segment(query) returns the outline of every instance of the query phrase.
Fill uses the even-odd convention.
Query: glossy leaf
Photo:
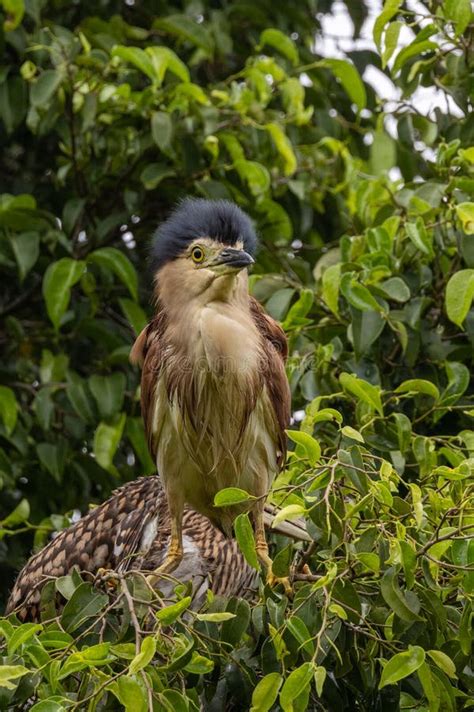
[[[136,300],[138,292],[138,281],[135,269],[129,259],[119,249],[112,247],[104,247],[93,252],[89,257],[89,261],[100,265],[114,273],[118,278],[128,289],[132,297]]]
[[[237,516],[234,523],[234,531],[240,549],[249,565],[256,569],[258,568],[258,563],[253,532],[248,515],[244,513]]]
[[[409,646],[409,650],[394,655],[386,664],[383,670],[379,685],[379,690],[388,685],[392,685],[410,675],[421,667],[425,660],[425,652],[420,646]]]
[[[65,257],[56,262],[52,263],[47,269],[43,279],[43,295],[45,300],[48,315],[56,330],[60,328],[60,321],[69,305],[71,294],[71,289],[80,279],[84,272],[86,266],[83,261],[78,261]]]
[[[263,678],[259,682],[255,688],[252,695],[252,701],[251,712],[268,712],[272,707],[276,700],[279,691],[283,681],[282,676],[278,673],[274,672],[268,674]]]
[[[471,306],[474,296],[474,270],[470,269],[457,271],[450,279],[447,285],[445,301],[447,314],[449,319],[458,326],[462,326],[464,321]]]

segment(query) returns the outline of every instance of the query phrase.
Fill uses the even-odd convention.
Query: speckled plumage
[[[7,606],[7,614],[15,610],[21,620],[37,620],[39,616],[40,593],[43,586],[49,579],[66,575],[75,567],[80,571],[95,575],[100,567],[124,572],[129,569],[151,571],[159,567],[166,555],[170,537],[170,522],[167,504],[158,475],[139,479],[120,488],[105,502],[92,510],[75,524],[59,533],[49,544],[31,558],[19,574],[11,593]],[[256,583],[256,572],[245,561],[234,539],[228,539],[204,517],[190,509],[186,509],[183,517],[184,558],[172,575],[183,582],[192,579],[197,604],[202,600],[208,587],[216,594],[229,595],[247,596]]]

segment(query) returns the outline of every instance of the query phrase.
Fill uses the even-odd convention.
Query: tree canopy
[[[295,582],[295,600],[262,587],[257,602],[209,600],[205,611],[191,613],[185,586],[156,615],[155,628],[138,636],[123,601],[110,611],[107,597],[73,575],[56,586],[69,601],[62,615],[37,625],[0,619],[4,666],[0,670],[0,707],[14,710],[33,697],[35,711],[94,710],[212,710],[461,710],[472,706],[474,676],[471,656],[474,579],[474,399],[471,380],[474,331],[474,121],[472,112],[473,28],[470,0],[386,1],[373,24],[374,47],[326,56],[321,53],[321,23],[333,0],[249,0],[129,1],[1,0],[0,5],[0,268],[1,360],[0,369],[0,560],[4,598],[27,554],[69,523],[72,512],[104,499],[119,484],[155,470],[144,439],[138,396],[139,374],[127,363],[131,343],[151,315],[147,252],[151,233],[181,196],[233,199],[253,217],[262,242],[251,280],[252,293],[283,326],[291,343],[288,367],[296,419],[289,434],[293,448],[270,496],[285,517],[304,516],[314,543],[307,557],[312,574]],[[345,1],[356,39],[369,15],[369,3]],[[288,572],[295,550],[275,536],[278,572]],[[436,92],[438,108],[428,113],[419,110],[420,91]],[[390,82],[396,98],[387,103],[369,76]],[[252,538],[239,538],[245,554],[254,561]],[[144,596],[139,580],[130,580],[132,597]]]

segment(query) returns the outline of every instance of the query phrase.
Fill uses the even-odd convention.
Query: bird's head
[[[246,268],[253,264],[257,240],[251,220],[239,207],[228,201],[220,200],[186,199],[180,203],[171,215],[158,229],[155,235],[151,252],[152,266],[160,299],[172,294],[175,300],[178,291],[186,299],[200,298],[203,302],[218,299],[226,299],[238,286],[246,290]]]

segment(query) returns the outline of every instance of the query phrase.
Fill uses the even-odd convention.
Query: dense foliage
[[[206,611],[191,612],[185,586],[147,621],[146,593],[139,577],[123,579],[112,610],[107,596],[73,575],[55,584],[69,601],[60,618],[37,625],[0,620],[4,664],[0,671],[0,708],[18,709],[30,697],[35,711],[87,710],[228,710],[461,710],[472,706],[474,675],[471,656],[474,579],[474,398],[470,376],[474,338],[474,124],[469,97],[473,35],[470,0],[426,0],[413,11],[399,0],[388,0],[374,25],[375,50],[353,50],[343,58],[324,58],[318,53],[321,14],[330,10],[331,0],[192,1],[80,2],[3,0],[0,28],[0,240],[2,361],[0,367],[1,583],[4,595],[28,552],[70,521],[66,513],[104,499],[117,484],[153,470],[143,435],[137,391],[139,375],[127,364],[130,345],[149,315],[146,257],[149,234],[179,196],[231,197],[254,217],[263,243],[252,281],[253,293],[284,326],[290,341],[289,373],[297,418],[290,436],[296,446],[271,495],[287,517],[304,515],[314,543],[304,557],[313,573],[296,575],[294,601],[262,588],[257,602],[210,600]],[[388,110],[363,76],[367,65],[385,73],[400,93]],[[448,100],[428,118],[416,108],[418,87],[433,87]],[[368,13],[363,3],[346,1],[357,35]],[[295,551],[276,540],[278,571],[287,571]],[[409,27],[412,33],[402,49],[397,38]],[[241,541],[248,558],[253,561],[252,541]],[[221,500],[246,496],[231,490]]]

